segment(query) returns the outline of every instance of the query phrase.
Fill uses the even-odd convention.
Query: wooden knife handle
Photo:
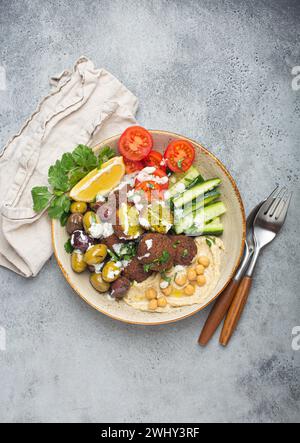
[[[232,280],[231,282],[223,292],[217,299],[207,319],[199,337],[198,342],[201,346],[205,346],[209,341],[224,318],[231,304],[238,287],[239,282]]]
[[[245,305],[247,301],[251,286],[252,282],[252,277],[245,276],[242,280],[234,298],[231,305],[225,320],[222,331],[220,337],[220,341],[219,339],[221,345],[226,346],[228,343],[236,327],[243,312]]]

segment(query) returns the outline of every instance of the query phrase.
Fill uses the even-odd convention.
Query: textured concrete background
[[[233,421],[246,422],[251,421],[300,422],[300,351],[296,352],[291,348],[293,326],[300,325],[299,260],[299,203],[300,92],[292,89],[292,67],[300,64],[300,6],[299,1],[147,1],[82,1],[0,0],[0,64],[7,69],[7,91],[0,91],[0,145],[18,130],[22,122],[35,108],[38,101],[48,90],[48,76],[68,67],[82,54],[89,56],[96,64],[109,70],[125,83],[140,99],[138,118],[145,127],[179,132],[202,142],[228,166],[239,185],[247,211],[273,188],[274,183],[288,184],[295,192],[288,220],[281,236],[264,253],[256,273],[253,290],[242,321],[228,349],[219,348],[217,336],[205,350],[197,346],[196,339],[209,310],[179,323],[160,327],[140,327],[128,326],[109,319],[90,308],[70,290],[53,257],[36,279],[26,280],[0,268],[1,326],[7,329],[7,351],[0,353],[0,421]]]

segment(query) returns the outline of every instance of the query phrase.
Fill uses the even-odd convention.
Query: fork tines
[[[266,201],[263,206],[263,214],[268,217],[276,221],[283,221],[287,213],[290,203],[292,195],[292,192],[288,192],[287,188],[285,186],[278,191],[278,185],[270,195]]]

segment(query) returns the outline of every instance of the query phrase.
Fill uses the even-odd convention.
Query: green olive
[[[101,222],[98,216],[95,212],[91,211],[89,211],[85,213],[83,217],[83,225],[86,232],[89,233],[90,228],[93,223],[101,223]]]
[[[102,277],[100,273],[94,273],[90,275],[90,282],[91,284],[94,288],[96,290],[99,292],[106,292],[109,290],[110,286],[110,284],[102,279]]]
[[[112,282],[116,280],[120,275],[122,270],[120,266],[117,266],[115,262],[111,261],[108,261],[104,266],[102,270],[102,277],[104,281],[108,282]]]
[[[70,211],[73,213],[79,213],[84,214],[87,210],[87,203],[83,202],[79,202],[75,201],[71,204]]]
[[[103,262],[107,254],[107,246],[103,244],[97,244],[93,246],[92,246],[85,252],[84,256],[84,260],[87,265],[94,265],[99,264]]]
[[[87,267],[87,265],[83,259],[83,253],[79,252],[81,251],[74,250],[71,257],[71,264],[73,271],[77,273],[81,273],[84,272]]]

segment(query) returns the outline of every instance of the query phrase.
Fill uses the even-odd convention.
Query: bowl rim
[[[215,161],[225,174],[232,184],[235,194],[238,200],[242,218],[242,226],[243,230],[239,256],[238,257],[230,275],[224,285],[215,296],[204,305],[197,309],[189,313],[174,319],[165,320],[153,322],[133,321],[125,319],[109,313],[95,305],[85,297],[71,280],[68,275],[68,274],[59,258],[55,243],[55,224],[59,222],[56,220],[52,220],[51,225],[51,233],[53,250],[57,262],[65,278],[73,290],[90,306],[99,312],[115,320],[121,321],[122,323],[136,325],[152,326],[168,324],[183,320],[196,314],[206,308],[210,304],[217,299],[220,294],[224,291],[231,281],[235,274],[243,255],[246,236],[246,218],[244,206],[239,190],[235,181],[232,176],[222,162],[206,148],[201,144],[192,139],[173,132],[162,130],[154,130],[148,129],[149,133],[167,135],[171,137],[176,137],[188,141],[204,152]],[[119,137],[122,134],[117,134],[104,140],[91,148],[95,150],[100,146],[109,143]]]

